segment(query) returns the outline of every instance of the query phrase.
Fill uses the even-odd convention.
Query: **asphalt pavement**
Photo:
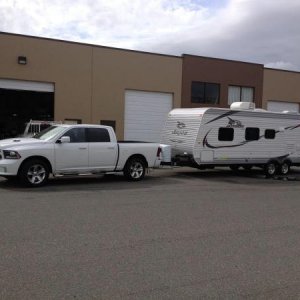
[[[128,182],[119,175],[51,179],[47,186],[40,188],[23,188],[0,178],[0,299],[300,299],[300,169],[294,169],[290,176],[268,179],[258,170],[236,174],[228,169],[201,171],[188,168],[156,170],[148,174],[143,182]]]

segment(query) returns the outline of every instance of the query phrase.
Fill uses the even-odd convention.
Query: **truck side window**
[[[258,140],[259,138],[259,128],[248,127],[247,129],[246,127],[245,135],[245,139],[248,141],[254,140]]]
[[[218,140],[221,141],[233,141],[234,137],[234,130],[233,128],[229,128],[223,127],[225,128],[219,128],[218,135]]]
[[[69,136],[70,138],[70,143],[84,143],[88,141],[86,141],[85,132],[85,128],[73,128],[66,132],[63,136]]]
[[[89,128],[87,129],[88,137],[88,142],[92,142],[90,143],[97,142],[110,142],[110,136],[108,130],[104,128]]]
[[[271,129],[266,129],[265,132],[265,139],[274,139],[276,134],[275,130]]]

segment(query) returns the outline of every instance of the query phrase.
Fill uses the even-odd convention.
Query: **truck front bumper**
[[[9,159],[1,159],[0,162],[0,176],[15,176],[18,174],[18,170],[20,163],[20,161],[19,160]]]

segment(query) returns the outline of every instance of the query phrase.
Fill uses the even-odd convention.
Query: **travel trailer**
[[[219,166],[227,166],[236,171],[240,166],[250,170],[253,166],[262,167],[268,176],[272,176],[276,174],[287,174],[293,165],[300,165],[300,114],[286,111],[281,113],[272,112],[261,109],[255,109],[254,103],[246,102],[234,102],[229,109],[217,108],[198,108],[174,109],[169,113],[161,139],[161,143],[171,145],[171,151],[172,161],[178,165],[186,165],[204,169]]]

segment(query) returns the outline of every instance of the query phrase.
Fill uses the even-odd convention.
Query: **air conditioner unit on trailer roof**
[[[230,105],[230,109],[237,110],[254,110],[255,108],[255,103],[251,102],[234,102]]]

